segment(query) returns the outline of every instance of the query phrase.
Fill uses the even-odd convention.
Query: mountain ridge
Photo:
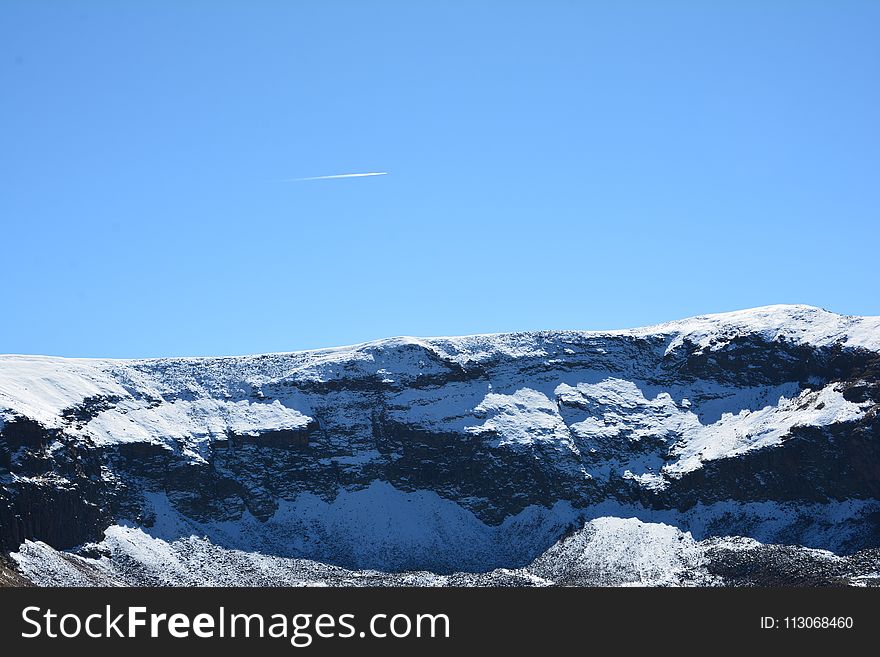
[[[521,331],[509,331],[443,336],[423,336],[399,335],[336,346],[288,351],[276,351],[229,355],[185,356],[165,356],[138,358],[79,357],[36,354],[0,353],[0,358],[12,357],[40,360],[58,360],[117,363],[144,363],[173,360],[180,361],[231,360],[272,356],[326,355],[374,347],[421,345],[435,343],[453,343],[484,339],[576,335],[586,337],[611,337],[623,335],[653,335],[676,331],[682,332],[680,327],[717,324],[723,324],[726,319],[730,325],[736,321],[761,319],[772,320],[779,326],[792,321],[807,321],[809,315],[819,315],[842,322],[865,324],[864,330],[873,334],[880,328],[880,316],[849,315],[836,313],[817,306],[802,304],[770,304],[768,305],[716,313],[708,313],[636,327],[615,329],[552,329]],[[855,334],[859,342],[853,345],[880,351],[880,338],[868,341],[866,345],[861,343],[861,330]]]
[[[186,568],[172,568],[179,580],[126,551],[131,540],[173,564],[191,553],[220,552],[239,568],[256,554],[311,576],[341,566],[349,583],[368,571],[397,584],[407,571],[425,571],[424,582],[534,583],[624,583],[639,570],[621,562],[617,577],[607,547],[617,540],[636,547],[644,539],[667,547],[643,557],[661,564],[647,583],[737,583],[728,563],[741,563],[747,539],[752,557],[804,559],[823,573],[829,565],[807,550],[823,549],[843,560],[859,558],[848,583],[870,583],[871,551],[880,548],[880,317],[841,316],[812,306],[775,305],[614,331],[545,331],[439,338],[393,338],[331,349],[217,358],[106,359],[0,356],[0,546],[37,582],[52,583],[72,560],[97,578],[120,577],[123,583],[189,581]],[[592,559],[607,560],[599,570],[571,555],[575,545]],[[556,554],[566,567],[549,567],[546,554]],[[675,553],[679,533],[689,550]],[[138,575],[119,574],[135,561]],[[227,582],[228,572],[209,575]],[[790,555],[776,545],[794,545]]]

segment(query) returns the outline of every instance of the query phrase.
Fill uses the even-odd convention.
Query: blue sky
[[[880,39],[879,2],[373,2],[5,2],[0,8],[0,352],[122,357],[256,353],[345,344],[394,335],[442,335],[521,330],[617,328],[772,303],[807,303],[850,314],[880,314],[880,215]],[[372,171],[389,176],[285,183],[290,178]]]

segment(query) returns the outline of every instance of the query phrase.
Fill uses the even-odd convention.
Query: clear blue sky
[[[256,353],[337,345],[396,335],[440,335],[522,330],[615,328],[772,303],[807,303],[850,314],[880,314],[880,38],[880,2],[586,2],[124,2],[4,2],[0,11],[0,352],[122,357]],[[388,176],[303,182],[286,178],[385,170]]]

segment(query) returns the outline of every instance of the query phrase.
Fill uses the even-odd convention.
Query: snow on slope
[[[770,403],[756,410],[742,409],[737,414],[725,413],[715,422],[704,424],[690,408],[677,403],[668,393],[659,393],[655,398],[647,398],[635,382],[610,377],[594,384],[578,384],[575,388],[563,383],[557,390],[558,397],[569,404],[596,409],[588,417],[571,425],[571,433],[589,443],[615,438],[625,432],[629,439],[637,441],[655,436],[668,436],[679,441],[672,452],[678,459],[662,467],[669,475],[678,475],[700,467],[703,461],[730,457],[779,442],[793,427],[801,425],[822,426],[859,419],[864,414],[861,405],[847,401],[832,384],[817,391],[805,390],[798,393],[788,386],[782,388],[775,404]]]
[[[592,585],[623,586],[674,586],[683,584],[700,572],[706,561],[704,555],[705,548],[693,539],[690,533],[662,523],[646,523],[634,518],[602,517],[590,521],[579,531],[550,548],[531,568],[541,577],[555,582],[584,575]],[[703,585],[710,583],[705,575],[698,582]]]
[[[880,317],[843,316],[815,307],[804,305],[773,305],[746,310],[701,316],[639,329],[635,333],[675,335],[667,350],[673,350],[686,339],[704,348],[718,349],[735,336],[749,333],[762,335],[767,341],[783,340],[791,343],[825,346],[841,343],[848,347],[880,351]]]
[[[110,370],[111,360],[72,359],[36,356],[0,355],[0,415],[11,415],[10,411],[35,420],[47,428],[55,428],[61,425],[61,410],[80,404],[86,397],[127,395],[127,392],[113,376]]]
[[[215,543],[245,551],[293,557],[303,557],[354,567],[399,571],[416,570],[430,564],[436,572],[482,571],[513,562],[525,555],[537,556],[546,546],[543,542],[546,536],[559,537],[580,515],[566,502],[558,502],[551,508],[533,505],[495,526],[485,524],[465,508],[428,490],[405,492],[385,482],[373,481],[368,487],[355,491],[341,490],[330,503],[311,493],[302,493],[293,502],[281,501],[278,510],[264,523],[246,512],[240,520],[199,522],[178,513],[163,492],[147,494],[156,523],[146,531],[151,535],[170,542],[186,536],[208,537]]]
[[[180,400],[161,404],[155,408],[146,408],[133,404],[122,403],[115,408],[104,411],[89,423],[89,432],[97,445],[139,441],[157,443],[179,442],[192,449],[207,441],[225,437],[227,431],[243,434],[252,434],[260,430],[302,429],[307,426],[311,418],[294,409],[284,406],[277,400],[267,403],[253,403],[246,400],[231,401],[210,399],[197,399],[192,401]]]
[[[12,556],[21,572],[39,586],[363,586],[438,586],[487,585],[545,586],[564,582],[565,570],[548,568],[549,559],[539,559],[537,564],[520,568],[499,568],[485,574],[459,573],[444,575],[426,571],[388,573],[372,570],[350,570],[311,560],[282,557],[221,547],[202,537],[192,536],[171,541],[153,537],[136,528],[112,526],[100,547],[111,555],[91,558],[57,551],[43,543],[27,541]],[[631,519],[603,518],[590,522],[585,531],[577,534],[577,543],[569,541],[561,548],[567,566],[577,558],[589,560],[588,581],[593,585],[641,586],[712,585],[718,581],[703,571],[706,544],[696,543],[688,534],[663,524],[650,524]]]
[[[494,435],[497,448],[521,448],[540,443],[556,447],[562,467],[572,467],[568,460],[599,441],[618,435],[632,441],[641,435],[668,436],[678,458],[663,470],[672,476],[700,467],[701,462],[775,444],[794,426],[804,422],[820,426],[861,418],[863,407],[845,400],[834,386],[800,392],[793,386],[748,390],[705,380],[661,390],[644,382],[648,373],[613,341],[622,336],[661,336],[666,354],[688,341],[708,350],[717,349],[739,335],[758,334],[768,339],[820,346],[836,344],[880,351],[880,317],[846,317],[808,306],[769,306],[750,310],[697,317],[639,329],[599,332],[554,332],[487,335],[453,338],[397,338],[348,347],[285,354],[209,359],[98,360],[0,355],[0,422],[24,415],[51,429],[63,425],[62,412],[97,396],[118,400],[67,431],[100,444],[131,441],[162,443],[199,459],[206,443],[231,431],[240,434],[307,427],[319,405],[336,426],[368,432],[355,393],[346,391],[309,395],[290,387],[274,399],[262,398],[265,386],[377,379],[388,386],[388,416],[425,429]],[[439,388],[407,386],[423,377],[447,373],[451,365],[493,367],[489,383],[449,381]],[[572,356],[574,342],[607,359],[574,371],[563,367]],[[657,482],[658,463],[637,461],[619,464],[644,483]],[[565,403],[593,409],[579,417]],[[350,454],[349,459],[369,459],[367,454]],[[543,372],[530,367],[539,358]]]
[[[703,315],[639,328],[604,331],[569,331],[547,332],[543,335],[572,336],[595,338],[622,336],[664,336],[670,339],[666,351],[672,351],[686,340],[702,347],[719,348],[733,337],[749,334],[759,334],[769,341],[783,340],[796,344],[827,346],[840,342],[851,348],[860,348],[880,352],[880,317],[843,316],[813,306],[780,304],[732,312]],[[435,348],[446,357],[463,364],[484,362],[500,355],[511,357],[539,356],[548,354],[535,345],[535,333],[513,333],[509,334],[489,334],[463,337],[422,339],[418,342]]]
[[[208,585],[301,585],[345,582],[368,584],[381,571],[412,573],[413,582],[398,574],[398,584],[446,584],[445,572],[487,572],[513,562],[524,566],[545,549],[544,536],[560,537],[579,517],[569,504],[560,502],[550,509],[533,506],[495,526],[486,525],[463,507],[428,490],[405,493],[384,482],[375,482],[360,491],[343,491],[330,503],[308,493],[291,502],[285,502],[265,524],[246,513],[240,521],[198,522],[177,512],[164,493],[148,494],[155,522],[149,529],[128,524],[110,525],[100,543],[86,546],[84,552],[92,557],[57,551],[42,543],[27,541],[12,556],[24,574],[39,584],[87,585],[91,584]],[[417,572],[430,564],[432,573]],[[339,568],[340,563],[359,570]]]
[[[156,522],[150,529],[122,523],[108,527],[101,542],[85,546],[78,554],[58,551],[39,541],[26,541],[12,556],[22,573],[38,585],[90,586],[101,585],[273,586],[284,585],[529,585],[566,584],[618,586],[712,585],[720,582],[705,571],[707,551],[717,546],[753,550],[768,544],[790,544],[800,525],[814,523],[809,534],[799,536],[802,545],[835,548],[851,533],[857,533],[869,517],[880,509],[878,501],[856,500],[830,504],[760,503],[724,502],[698,506],[683,514],[673,510],[657,510],[607,501],[579,514],[563,503],[549,510],[533,507],[497,527],[486,526],[452,502],[426,490],[407,494],[379,481],[367,489],[343,494],[330,504],[309,495],[279,510],[264,529],[250,516],[241,523],[199,523],[178,513],[163,494],[151,495]],[[365,559],[379,565],[410,566],[410,571],[388,573],[363,567],[356,571],[327,563],[330,551],[339,548],[354,560]],[[479,572],[436,573],[413,569],[440,549],[458,559],[448,564],[459,569],[478,566]],[[725,523],[753,527],[748,538],[725,538]],[[548,533],[560,539],[542,553],[539,537]],[[515,567],[495,567],[515,555]],[[565,527],[581,527],[562,538]],[[838,559],[832,553],[823,551],[823,559]],[[521,545],[532,538],[533,546]]]
[[[46,586],[326,586],[400,585],[405,586],[489,585],[543,586],[566,582],[573,564],[581,564],[578,574],[592,585],[633,586],[711,585],[718,582],[704,571],[706,542],[698,543],[687,533],[661,523],[644,523],[638,520],[607,517],[591,521],[572,537],[561,542],[533,563],[517,568],[498,568],[484,574],[461,572],[446,575],[417,570],[395,573],[364,569],[355,571],[312,560],[277,556],[218,545],[205,537],[195,535],[169,540],[155,537],[138,528],[117,525],[108,528],[104,541],[92,548],[103,554],[90,557],[57,551],[42,542],[26,541],[12,557],[22,573],[37,585]]]
[[[680,377],[662,368],[695,350],[715,351],[744,336],[793,345],[834,346],[880,351],[880,318],[844,317],[806,306],[770,306],[746,311],[698,317],[639,329],[599,332],[541,332],[445,338],[399,338],[318,351],[240,357],[125,360],[0,356],[0,426],[21,416],[100,446],[133,441],[164,445],[194,462],[203,460],[212,441],[235,435],[319,428],[314,450],[285,455],[295,464],[313,458],[308,476],[324,474],[332,494],[340,472],[353,473],[334,495],[314,490],[316,479],[302,478],[303,486],[279,494],[251,471],[283,476],[258,458],[275,459],[278,452],[244,451],[243,471],[233,473],[251,492],[263,490],[272,504],[245,509],[198,521],[180,511],[160,482],[144,488],[140,520],[115,518],[100,541],[74,553],[60,552],[40,542],[26,541],[13,556],[24,574],[43,584],[470,584],[483,577],[519,585],[569,582],[612,585],[713,583],[705,568],[707,554],[729,533],[750,537],[730,541],[754,549],[770,543],[845,550],[857,544],[879,508],[876,500],[853,499],[812,505],[724,500],[679,511],[624,504],[612,496],[579,508],[541,491],[506,516],[479,516],[486,507],[524,491],[479,486],[458,496],[447,487],[428,490],[442,458],[418,460],[426,479],[402,477],[404,490],[383,479],[404,450],[394,440],[422,440],[431,448],[461,439],[492,450],[526,453],[526,460],[496,458],[501,464],[541,462],[540,476],[555,482],[563,469],[577,490],[625,478],[655,491],[679,483],[674,480],[708,462],[778,445],[798,426],[824,427],[863,419],[873,402],[848,401],[843,385],[820,378],[751,384],[748,371],[740,378]]]

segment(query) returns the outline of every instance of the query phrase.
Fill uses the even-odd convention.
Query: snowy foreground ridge
[[[699,584],[874,584],[880,565],[880,379],[880,317],[844,317],[813,307],[784,305],[699,317],[634,330],[518,333],[449,338],[396,338],[335,349],[241,357],[109,360],[0,355],[0,549],[9,554],[8,567],[37,584],[503,584]]]

